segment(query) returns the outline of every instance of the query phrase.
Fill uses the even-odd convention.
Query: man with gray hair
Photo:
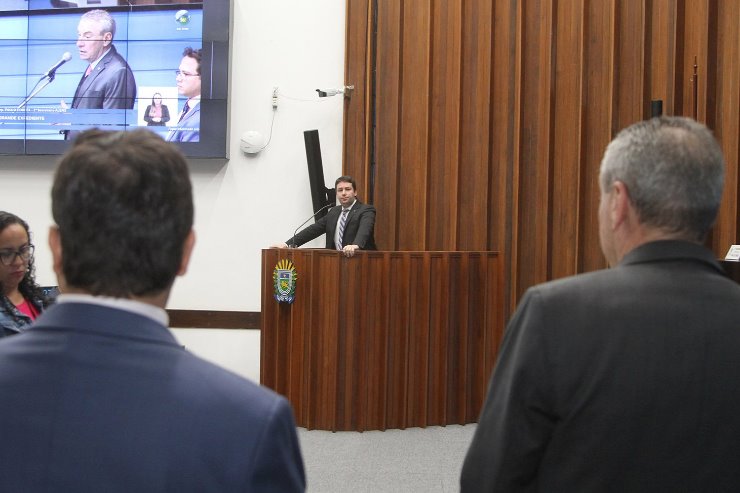
[[[602,250],[612,268],[542,284],[528,290],[509,324],[475,434],[464,463],[461,478],[462,491],[569,491],[735,491],[740,483],[740,439],[740,286],[726,277],[712,252],[701,246],[716,218],[723,186],[724,164],[719,144],[705,126],[687,118],[665,117],[630,125],[609,144],[601,164],[600,183],[599,231]]]
[[[116,29],[115,19],[107,11],[98,9],[86,12],[79,21],[76,45],[81,59],[90,63],[77,86],[71,108],[90,109],[133,109],[136,96],[136,85],[133,73],[126,61],[117,51],[112,43]]]

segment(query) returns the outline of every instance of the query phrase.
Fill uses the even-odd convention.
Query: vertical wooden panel
[[[401,2],[394,0],[378,0],[376,52],[376,117],[375,140],[376,171],[374,196],[377,213],[375,229],[376,243],[381,250],[398,250],[397,228],[398,224],[399,162],[400,147],[399,140],[402,136],[400,129],[400,87],[401,19]]]
[[[309,373],[309,402],[313,403],[309,408],[309,429],[335,430],[335,423],[337,359],[338,317],[339,298],[336,289],[326,292],[326,297],[312,297],[310,301],[311,307],[311,312],[317,314],[312,320],[312,326],[308,328],[310,332],[308,343]],[[339,266],[333,259],[334,252],[320,253],[316,252],[313,256],[312,272],[321,272],[329,278],[339,279]],[[326,306],[336,308],[327,311]]]
[[[579,225],[582,215],[580,198],[581,168],[581,147],[583,95],[581,66],[583,62],[583,11],[578,0],[566,0],[557,3],[556,19],[555,64],[557,68],[555,72],[554,89],[557,96],[554,100],[554,121],[552,194],[552,233],[551,276],[556,278],[570,275],[577,267],[579,243],[571,240],[579,235]]]
[[[458,211],[459,233],[457,237],[456,248],[462,250],[484,250],[487,246],[489,218],[487,202],[480,198],[488,196],[489,173],[488,164],[490,157],[490,93],[492,61],[491,56],[491,46],[492,36],[490,20],[492,15],[492,2],[463,2],[462,65],[460,132],[459,180],[460,186]]]
[[[431,426],[446,423],[447,377],[448,368],[447,347],[448,342],[446,329],[449,311],[450,289],[449,284],[431,283],[430,290],[430,303],[431,307],[429,323],[429,391],[427,407],[428,411],[427,424]],[[448,272],[448,258],[438,254],[431,254],[429,269],[432,280],[444,278]],[[431,398],[439,395],[438,399]]]
[[[493,33],[491,102],[492,120],[490,140],[492,144],[489,181],[488,212],[490,228],[487,249],[502,252],[507,260],[506,267],[507,286],[512,288],[504,293],[506,310],[514,304],[513,292],[517,284],[516,275],[517,243],[518,223],[513,218],[518,217],[518,192],[519,188],[518,157],[518,134],[515,130],[519,125],[519,114],[516,110],[520,103],[518,83],[521,57],[517,54],[520,47],[517,36],[520,19],[519,3],[515,0],[493,2]]]
[[[363,267],[367,259],[363,257],[356,262],[345,262],[339,289],[354,293],[354,296],[342,297],[345,302],[339,304],[339,319],[342,323],[338,335],[338,347],[352,349],[339,351],[337,366],[337,402],[336,429],[341,430],[349,429],[358,430],[367,429],[361,413],[357,413],[355,409],[365,409],[367,396],[364,392],[357,392],[356,389],[364,388],[368,362],[362,345],[368,342],[363,338],[366,288],[362,281]],[[312,293],[322,293],[328,286],[317,285],[322,281],[321,277],[312,273],[307,273],[316,284]]]
[[[600,163],[606,146],[612,137],[612,97],[615,77],[612,58],[614,38],[607,34],[612,32],[614,20],[613,2],[589,2],[585,13],[584,52],[584,62],[581,71],[585,81],[585,106],[588,110],[583,116],[581,175],[582,179],[579,192],[582,212],[579,240],[579,267],[576,272],[595,270],[606,267],[606,262],[600,249],[598,233],[598,208],[600,193],[598,180]]]
[[[357,0],[347,3],[346,10],[347,33],[346,40],[345,65],[345,84],[356,87],[350,97],[345,99],[345,106],[343,126],[344,135],[343,152],[344,171],[358,180],[358,192],[361,197],[368,197],[367,190],[369,186],[369,169],[367,141],[370,130],[369,122],[370,114],[367,103],[372,88],[367,86],[367,82],[370,75],[368,70],[371,53],[367,41],[370,27],[369,8],[370,0]]]
[[[725,254],[730,245],[738,243],[737,233],[738,229],[738,195],[740,191],[738,187],[738,159],[740,155],[740,145],[738,141],[740,134],[740,88],[738,84],[740,80],[740,5],[736,2],[720,2],[718,11],[717,40],[717,51],[731,56],[717,56],[717,100],[722,101],[722,105],[716,108],[716,121],[715,134],[721,142],[726,161],[725,186],[718,222],[713,235],[714,249],[721,255]]]
[[[549,216],[544,212],[550,209],[550,190],[551,102],[551,92],[552,2],[545,0],[522,2],[522,39],[521,104],[519,111],[521,115],[519,169],[520,202],[518,234],[527,240],[518,242],[518,281],[522,289],[547,279],[549,251]]]
[[[713,67],[708,67],[706,61],[708,32],[707,27],[709,16],[709,5],[711,0],[691,0],[685,8],[685,20],[683,36],[683,58],[682,62],[683,70],[682,78],[685,82],[682,101],[683,106],[681,115],[697,118],[700,122],[704,120],[706,107],[700,96],[705,92],[708,72]],[[692,83],[692,76],[695,63],[698,67],[698,79]]]
[[[409,307],[409,346],[418,350],[409,352],[408,367],[408,394],[406,406],[407,412],[406,426],[413,417],[417,417],[421,426],[426,426],[428,422],[428,409],[430,398],[430,326],[430,313],[432,309],[431,294],[432,284],[430,280],[430,257],[428,253],[422,254],[418,253],[410,255],[410,269],[411,273],[409,277],[410,300]]]
[[[675,107],[674,103],[676,92],[676,45],[677,23],[677,0],[653,0],[651,14],[649,21],[651,26],[650,49],[651,55],[648,67],[650,82],[650,100],[663,100],[663,115],[674,115]]]
[[[465,403],[463,393],[459,389],[465,389],[465,383],[466,365],[468,313],[467,308],[467,297],[462,294],[467,292],[467,277],[468,273],[467,256],[452,254],[449,257],[448,273],[449,299],[448,297],[449,311],[443,325],[446,341],[445,348],[446,365],[447,370],[445,378],[447,400],[447,404],[445,412],[446,422],[462,424]]]
[[[613,60],[616,72],[615,110],[613,114],[613,126],[617,131],[648,116],[647,107],[647,100],[645,96],[645,55],[646,47],[645,32],[646,26],[644,4],[646,0],[623,0],[616,2],[616,14],[614,31],[616,39],[615,51]]]
[[[367,400],[366,413],[366,421],[367,429],[386,429],[387,384],[388,378],[388,352],[387,352],[389,300],[388,296],[389,268],[383,264],[388,262],[387,256],[380,253],[367,253],[363,268],[363,282],[367,287],[364,299],[364,322],[361,330],[368,335],[367,343],[363,346],[367,352],[366,387]]]
[[[409,318],[409,301],[411,290],[409,271],[409,256],[398,253],[389,254],[390,276],[388,291],[389,301],[387,372],[386,379],[387,397],[385,426],[389,428],[400,429],[406,428],[406,409],[407,401],[405,397],[408,392],[408,368],[409,344],[415,344],[415,341],[409,341],[409,327],[416,322]]]
[[[398,248],[404,250],[415,250],[418,244],[426,244],[426,224],[430,219],[427,213],[429,105],[430,98],[429,79],[430,47],[430,22],[431,6],[427,0],[408,0],[403,3],[403,28],[401,78],[401,131],[403,144],[400,149],[400,166],[398,179],[399,191],[399,204],[398,215],[400,222],[404,227],[398,230]]]
[[[461,61],[462,15],[460,3],[443,0],[433,0],[431,71],[431,88],[429,158],[429,216],[434,219],[428,222],[428,239],[425,247],[431,250],[453,250],[457,248],[456,242],[458,229],[457,217],[459,185],[458,181],[460,144],[460,125]]]

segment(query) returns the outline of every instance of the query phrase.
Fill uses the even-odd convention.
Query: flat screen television
[[[187,98],[178,93],[176,74],[186,47],[202,50],[201,76],[200,122],[187,128],[191,134],[188,142],[176,142],[188,157],[222,158],[227,156],[228,44],[230,25],[230,0],[1,0],[0,5],[0,85],[0,154],[21,155],[60,154],[67,149],[75,132],[94,127],[126,131],[143,127],[171,139]],[[106,10],[113,18],[117,27],[111,43],[131,68],[135,82],[135,98],[126,108],[72,108],[72,100],[90,62],[82,59],[77,43],[79,22],[83,14],[94,9]],[[156,94],[160,94],[171,118],[164,126],[150,126],[145,119],[146,111]],[[50,76],[49,71],[58,65]]]

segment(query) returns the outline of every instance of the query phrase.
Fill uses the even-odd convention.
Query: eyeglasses
[[[175,70],[176,77],[180,76],[185,77],[200,77],[200,75],[198,74],[193,74],[189,73],[179,70]]]
[[[34,251],[34,245],[31,244],[24,246],[17,250],[6,249],[0,250],[0,263],[7,266],[11,265],[15,261],[16,257],[20,257],[23,262],[28,262],[33,255]]]

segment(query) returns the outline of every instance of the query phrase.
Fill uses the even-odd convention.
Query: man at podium
[[[313,224],[303,229],[285,242],[273,246],[278,248],[297,247],[318,237],[322,234],[326,234],[326,248],[338,250],[348,257],[352,257],[357,250],[376,250],[374,235],[374,227],[376,212],[374,206],[362,203],[357,199],[356,182],[351,176],[341,176],[335,181],[336,195],[340,205],[330,209],[326,215]]]

